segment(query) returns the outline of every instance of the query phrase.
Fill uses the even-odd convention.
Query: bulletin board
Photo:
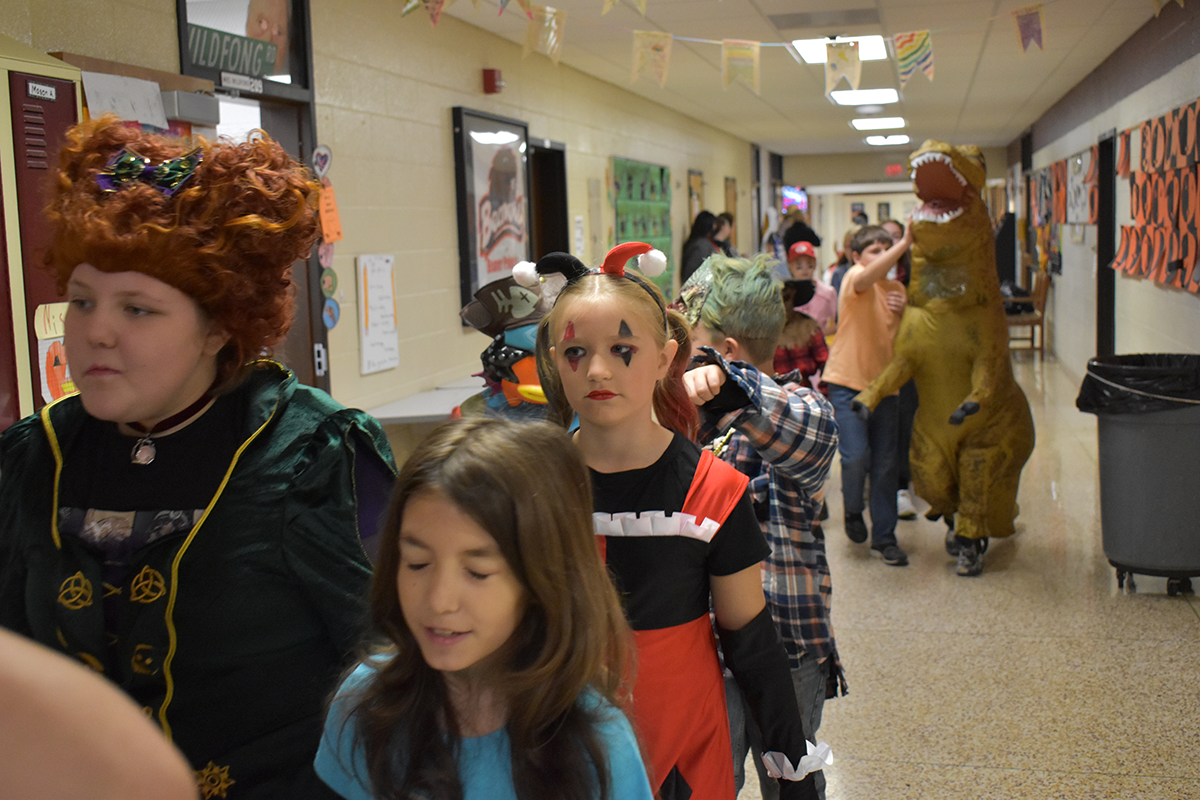
[[[669,298],[672,293],[674,268],[673,239],[670,217],[671,195],[670,171],[668,167],[613,157],[612,162],[612,194],[615,210],[616,244],[631,241],[643,241],[666,254],[668,266],[662,274],[652,279]]]

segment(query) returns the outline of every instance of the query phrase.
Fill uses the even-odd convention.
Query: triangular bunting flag
[[[760,43],[756,41],[734,40],[722,40],[722,65],[723,85],[726,90],[735,80],[740,78],[750,86],[755,93],[759,94],[759,79]]]
[[[1031,42],[1036,42],[1040,50],[1044,50],[1042,36],[1041,4],[1036,4],[1012,11],[1023,52],[1026,52]]]
[[[407,0],[401,11],[401,16],[406,17],[414,11],[421,7],[422,3],[421,0]]]
[[[1155,10],[1155,16],[1158,17],[1161,11],[1164,6],[1169,4],[1172,0],[1151,0]],[[1175,0],[1181,8],[1185,8],[1184,0]]]
[[[444,7],[446,4],[445,0],[422,0],[424,6],[430,16],[431,22],[434,27],[437,25]]]
[[[635,31],[633,41],[633,54],[631,83],[637,81],[643,69],[649,64],[660,87],[665,88],[673,38],[670,33],[653,31]]]
[[[532,18],[532,13],[530,9],[530,4],[529,0],[518,0],[518,4],[527,17]],[[499,14],[502,15],[509,4],[510,0],[499,0]]]
[[[527,26],[523,57],[527,57],[531,51],[548,56],[557,66],[562,44],[563,31],[565,24],[566,10],[529,5],[530,20]]]
[[[900,34],[892,39],[899,70],[901,88],[905,87],[916,69],[920,68],[930,82],[934,77],[934,59],[930,32],[925,30]]]
[[[604,4],[601,11],[602,15],[606,14],[614,8],[617,3],[617,0],[604,0]],[[646,15],[646,0],[633,0],[639,11],[643,17]]]
[[[861,74],[861,63],[859,55],[858,42],[826,43],[827,58],[825,67],[826,83],[826,92],[827,97],[844,76],[853,90],[858,90]]]

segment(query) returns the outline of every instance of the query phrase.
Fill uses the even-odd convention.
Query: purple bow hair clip
[[[103,192],[115,192],[134,181],[146,182],[158,189],[169,198],[182,187],[194,174],[203,157],[201,149],[197,148],[179,157],[167,160],[157,165],[152,165],[149,159],[126,147],[114,155],[102,170],[96,174],[96,180]]]

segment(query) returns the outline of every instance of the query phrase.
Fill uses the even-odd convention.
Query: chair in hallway
[[[1010,344],[1028,342],[1028,349],[1038,351],[1039,358],[1044,357],[1044,317],[1050,283],[1050,274],[1046,271],[1037,271],[1034,276],[1033,288],[1030,300],[1034,311],[1019,314],[1007,315],[1010,338]],[[1013,328],[1028,328],[1028,335],[1013,335]]]

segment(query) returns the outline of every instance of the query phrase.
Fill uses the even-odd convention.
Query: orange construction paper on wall
[[[322,186],[319,197],[319,214],[322,232],[321,236],[324,243],[333,243],[343,239],[343,233],[334,190],[329,179],[325,178],[321,182]]]

